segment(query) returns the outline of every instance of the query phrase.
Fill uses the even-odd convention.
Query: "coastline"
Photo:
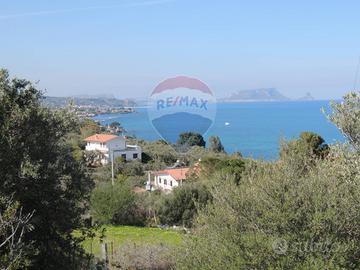
[[[343,138],[339,131],[330,123],[321,111],[321,107],[330,112],[329,101],[321,100],[323,101],[265,102],[232,102],[218,103],[216,119],[212,126],[204,136],[205,140],[214,135],[219,136],[228,153],[239,151],[245,156],[256,158],[263,158],[267,160],[271,160],[276,158],[278,153],[280,138],[291,139],[296,137],[303,131],[312,131],[323,136],[328,143],[336,141],[342,141]],[[100,121],[103,126],[114,121],[119,121],[129,135],[134,135],[139,139],[153,141],[161,139],[153,128],[148,116],[147,106],[141,106],[136,109],[136,113],[124,114],[104,114],[92,118],[96,121]],[[224,124],[229,122],[229,126]]]

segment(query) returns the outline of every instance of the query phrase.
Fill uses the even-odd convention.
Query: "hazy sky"
[[[93,0],[30,1],[20,0],[0,1],[0,66],[8,69],[12,75],[24,77],[34,81],[40,80],[39,86],[53,96],[112,93],[119,97],[146,97],[157,84],[165,78],[181,75],[185,75],[201,79],[220,97],[238,90],[268,87],[275,87],[287,96],[295,98],[310,92],[317,98],[337,98],[353,88],[357,64],[360,53],[360,1],[287,1],[257,1],[167,0],[125,0],[121,1]]]

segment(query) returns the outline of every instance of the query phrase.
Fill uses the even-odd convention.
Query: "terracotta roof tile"
[[[107,142],[119,137],[119,136],[108,134],[96,134],[86,138],[85,137],[85,141],[90,142],[98,142],[102,143]]]
[[[155,174],[159,175],[163,174],[167,174],[171,176],[176,180],[185,180],[187,178],[187,174],[189,170],[189,168],[176,168],[174,169],[165,169],[160,171],[154,172]]]

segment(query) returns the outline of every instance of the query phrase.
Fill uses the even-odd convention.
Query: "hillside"
[[[285,101],[290,100],[290,99],[282,94],[277,90],[274,88],[264,88],[260,89],[246,90],[238,91],[230,95],[229,97],[222,99],[222,101],[227,102],[238,102],[242,101],[244,102],[261,101]]]
[[[133,107],[137,105],[134,101],[127,99],[122,100],[112,97],[52,97],[46,96],[43,101],[43,102],[46,106],[53,107],[63,107],[65,106],[71,101],[77,106],[103,107],[110,107],[114,108],[121,107]]]
[[[307,94],[306,92],[306,95],[298,99],[298,101],[312,101],[316,99],[311,95],[312,94],[308,92]]]

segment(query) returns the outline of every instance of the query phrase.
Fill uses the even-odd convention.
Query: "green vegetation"
[[[360,94],[357,92],[351,92],[344,96],[344,101],[340,103],[332,102],[332,112],[329,116],[329,118],[342,132],[352,146],[359,151],[360,147]]]
[[[196,146],[205,147],[206,143],[204,139],[201,134],[196,133],[192,132],[184,132],[179,135],[179,139],[177,141],[176,145],[178,149],[186,151],[192,147],[192,146]]]
[[[227,175],[231,176],[231,179],[237,184],[239,184],[243,172],[245,168],[245,160],[238,156],[232,157],[221,157],[223,158],[208,156],[203,158],[201,162],[201,177],[205,179],[212,178],[214,174],[220,172]]]
[[[100,228],[93,239],[89,238],[85,239],[83,243],[85,250],[96,255],[98,257],[100,257],[100,233],[103,228],[105,229],[105,237],[103,238],[103,242],[108,243],[109,247],[113,246],[115,250],[116,249],[120,249],[123,245],[126,245],[130,243],[140,245],[147,244],[158,245],[162,244],[167,245],[174,247],[178,246],[182,243],[183,235],[179,232],[169,229],[152,228],[148,228],[128,226],[111,226],[107,225]],[[81,234],[80,232],[76,232],[75,235],[80,236]]]
[[[144,150],[143,161],[127,162],[118,158],[115,163],[116,182],[111,186],[111,166],[96,167],[97,156],[85,157],[83,139],[102,129],[92,120],[79,121],[70,110],[51,110],[41,105],[42,94],[28,81],[9,78],[8,72],[0,70],[0,161],[0,269],[100,269],[106,262],[100,258],[100,241],[108,244],[111,269],[198,269],[202,270],[215,269],[360,269],[360,154],[360,96],[355,93],[348,94],[341,104],[333,104],[333,112],[328,116],[349,139],[345,144],[328,145],[320,135],[304,131],[297,139],[281,142],[279,159],[271,162],[243,158],[240,153],[226,154],[219,138],[211,137],[208,150],[201,135],[189,132],[182,134],[177,145],[180,150],[187,150],[186,155],[175,151],[173,147],[164,141],[151,142],[139,141]],[[187,180],[169,195],[159,191],[147,192],[142,189],[148,170],[158,170],[177,162],[193,167]],[[167,229],[153,228],[164,224],[185,226],[190,235]],[[118,227],[124,224],[144,227]]]
[[[93,184],[83,163],[74,157],[72,147],[67,140],[69,134],[79,132],[78,122],[74,115],[66,110],[52,110],[42,107],[41,102],[42,94],[29,81],[18,79],[10,79],[8,73],[4,70],[0,70],[0,177],[1,181],[0,192],[4,198],[10,198],[10,208],[17,209],[17,213],[10,214],[15,218],[14,222],[19,225],[14,237],[18,242],[9,241],[7,237],[7,229],[0,240],[4,244],[0,252],[1,260],[8,261],[18,260],[20,264],[13,266],[13,269],[70,269],[86,267],[83,251],[78,243],[78,239],[74,239],[71,234],[73,230],[83,225],[82,215],[86,213],[88,201]],[[32,214],[32,218],[27,222],[18,222],[21,216]],[[6,222],[0,220],[0,228],[8,226]]]
[[[121,123],[117,121],[115,121],[111,123],[110,124],[109,126],[113,128],[121,127]]]
[[[160,140],[161,141],[150,142],[140,141],[139,144],[141,145],[143,152],[142,161],[150,168],[156,170],[164,168],[166,166],[172,165],[177,160],[179,155],[171,145],[164,141]]]
[[[126,182],[117,183],[113,186],[109,183],[103,183],[97,186],[94,190],[91,197],[91,213],[93,218],[96,223],[104,224],[125,225],[143,225],[143,219],[141,213],[139,213],[135,200],[136,200],[135,195],[132,191],[130,185]]]
[[[212,136],[210,137],[209,138],[209,142],[208,147],[210,151],[218,153],[220,152],[224,152],[225,151],[220,139],[218,136]]]
[[[178,225],[182,225],[188,227],[192,226],[193,219],[197,212],[197,210],[202,208],[211,200],[211,196],[205,185],[198,183],[189,183],[191,184],[184,185],[184,187],[175,189],[172,193],[164,197],[162,201],[158,210],[158,214],[161,222],[164,224]]]
[[[221,170],[207,178],[213,200],[206,208],[200,209],[195,225],[194,236],[186,239],[176,265],[176,269],[315,269],[360,269],[360,207],[358,201],[360,193],[360,177],[359,170],[360,158],[358,151],[359,141],[356,134],[360,121],[358,115],[360,99],[351,95],[345,97],[345,102],[335,106],[334,113],[329,117],[342,129],[350,144],[327,146],[319,135],[307,132],[300,135],[300,139],[282,143],[280,160],[275,162],[247,161],[239,182],[235,180],[235,176]]]
[[[23,235],[33,227],[29,223],[34,213],[24,214],[22,212],[19,203],[6,196],[1,194],[0,197],[0,244],[1,248],[0,255],[0,269],[18,269],[30,266],[29,265],[28,257],[26,251],[31,248],[31,243],[24,243],[24,239]]]

